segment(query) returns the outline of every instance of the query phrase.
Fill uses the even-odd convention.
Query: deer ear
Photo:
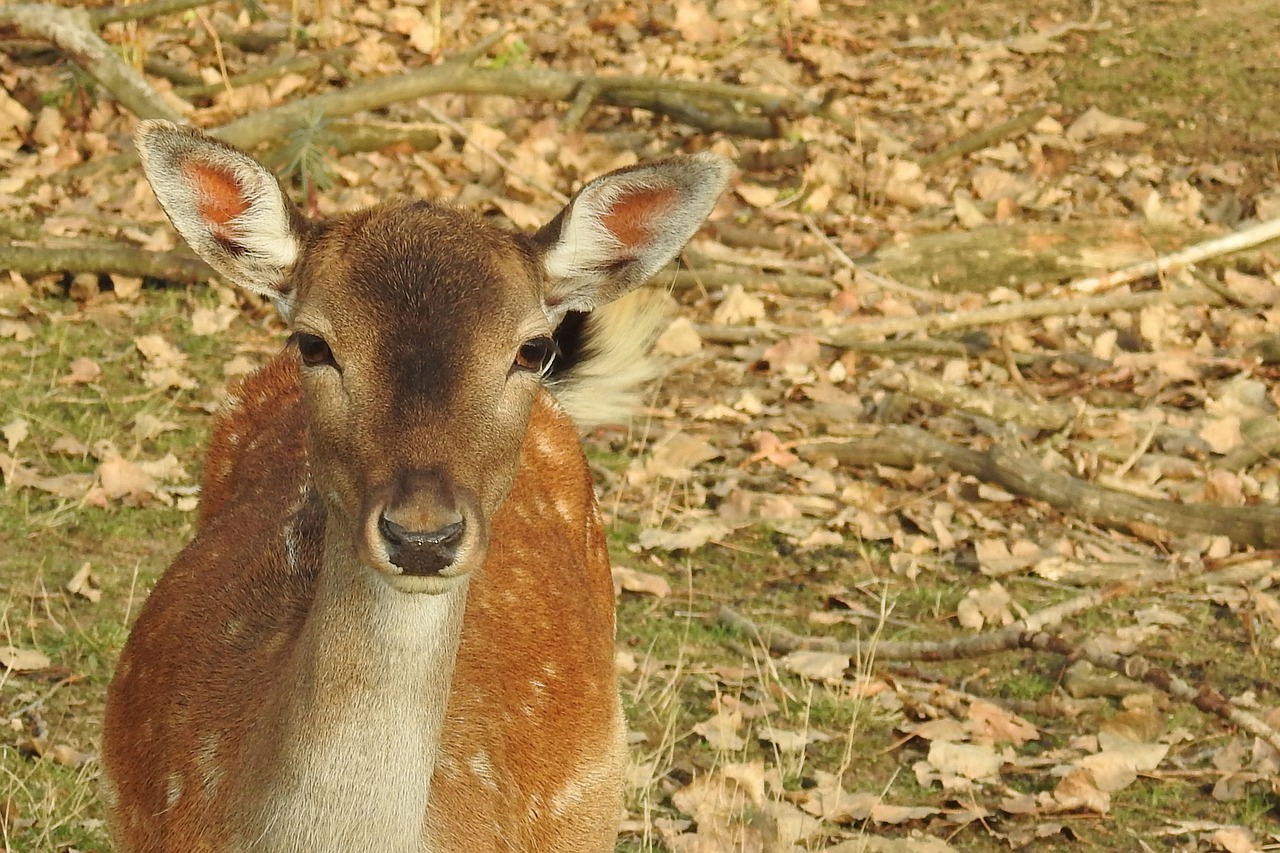
[[[141,121],[134,135],[145,173],[160,203],[176,229],[196,253],[228,279],[252,291],[272,298],[282,310],[288,307],[292,298],[286,287],[286,274],[298,258],[303,218],[284,193],[276,177],[253,158],[190,127],[159,120]]]
[[[557,322],[567,311],[589,311],[618,297],[648,280],[680,251],[710,213],[734,170],[729,160],[709,152],[654,162],[609,173],[586,184],[555,219],[539,230],[534,239],[543,250],[542,261],[550,282],[546,298],[548,314]]]

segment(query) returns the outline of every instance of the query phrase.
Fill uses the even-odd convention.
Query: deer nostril
[[[381,514],[378,523],[379,531],[384,540],[389,561],[403,570],[405,574],[425,576],[438,574],[454,562],[465,531],[465,524],[461,519],[429,532],[408,531],[403,526]]]

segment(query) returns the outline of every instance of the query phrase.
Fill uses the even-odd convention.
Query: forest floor
[[[220,3],[140,21],[95,22],[100,35],[193,123],[210,129],[276,105],[459,57],[500,77],[545,68],[606,79],[624,74],[745,87],[761,100],[668,87],[642,94],[658,111],[582,98],[448,93],[388,105],[360,120],[391,135],[369,144],[338,119],[261,140],[309,212],[333,214],[400,194],[459,203],[529,228],[551,217],[584,179],[634,161],[709,148],[734,158],[741,172],[680,265],[653,282],[671,290],[670,322],[655,345],[665,370],[635,421],[585,436],[610,530],[619,600],[618,654],[633,752],[620,850],[769,853],[797,851],[1097,850],[1254,851],[1280,846],[1280,252],[1264,244],[1124,281],[1104,274],[1280,218],[1280,15],[1264,0],[1122,0],[1106,3],[855,0],[564,2],[511,13],[506,2],[322,4]],[[227,385],[278,351],[285,334],[270,307],[216,282],[174,284],[140,268],[180,245],[127,152],[136,117],[47,45],[7,25],[0,13],[0,358],[0,711],[0,832],[9,851],[111,850],[96,789],[102,703],[115,658],[148,590],[193,530],[203,444]],[[709,131],[706,114],[754,118]]]

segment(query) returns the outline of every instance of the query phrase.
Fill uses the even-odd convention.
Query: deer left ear
[[[545,298],[548,313],[556,323],[568,311],[588,311],[613,300],[648,280],[680,251],[710,213],[734,170],[730,161],[716,154],[703,153],[654,162],[609,173],[586,184],[555,219],[539,230],[534,240],[542,249],[542,262],[550,282]]]

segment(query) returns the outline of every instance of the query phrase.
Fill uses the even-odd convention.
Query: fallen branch
[[[321,69],[335,58],[343,55],[345,51],[339,49],[315,54],[303,54],[289,57],[249,71],[242,74],[212,83],[199,82],[192,85],[183,85],[175,88],[174,93],[181,98],[188,99],[209,96],[226,90],[264,82],[290,73],[304,74]]]
[[[828,297],[835,286],[830,279],[804,275],[778,274],[738,269],[732,270],[719,270],[681,266],[668,268],[654,276],[654,282],[677,291],[699,288],[711,289],[738,284],[753,292],[766,292],[773,290],[786,296],[803,297]]]
[[[856,323],[820,336],[821,342],[841,348],[852,342],[906,333],[933,333],[975,326],[996,326],[1017,321],[1053,316],[1084,314],[1103,314],[1124,310],[1128,311],[1163,302],[1172,306],[1197,305],[1219,306],[1224,302],[1218,295],[1202,287],[1192,286],[1161,290],[1068,298],[1049,298],[1001,304],[973,310],[945,312],[912,318],[887,318]]]
[[[896,368],[882,377],[879,384],[890,390],[902,392],[926,401],[986,418],[1002,424],[1011,423],[1038,430],[1058,430],[1069,424],[1077,415],[1071,407],[1058,404],[1034,402],[1020,399],[992,390],[982,391],[960,384],[946,382],[933,376],[906,368]]]
[[[1048,105],[1042,105],[1003,122],[968,135],[932,153],[918,159],[918,165],[926,170],[950,160],[987,148],[1006,138],[1019,136],[1028,131],[1048,113]]]
[[[705,84],[651,77],[596,77],[546,69],[489,69],[448,62],[404,74],[376,79],[264,110],[211,130],[210,134],[241,148],[251,148],[266,140],[280,137],[318,115],[328,117],[348,115],[439,94],[496,95],[528,99],[572,102],[581,87],[589,84],[598,87],[596,101],[617,107],[642,108],[670,116],[705,131],[723,131],[758,138],[771,138],[777,134],[774,119],[803,109],[794,102],[728,84]],[[756,106],[764,117],[741,114],[732,106],[736,102]]]
[[[209,5],[215,0],[150,0],[152,1],[130,5],[114,5],[107,7],[88,10],[88,19],[91,26],[97,28],[109,23],[139,20],[146,18],[178,13]]]
[[[1258,505],[1229,507],[1202,503],[1185,503],[1146,497],[1098,486],[1071,476],[1046,469],[1014,442],[998,442],[984,453],[955,446],[916,427],[897,425],[885,427],[872,437],[809,443],[797,451],[831,454],[844,463],[860,465],[879,464],[908,468],[918,464],[942,463],[956,471],[996,485],[1016,495],[1043,502],[1086,523],[1125,527],[1148,526],[1180,534],[1223,535],[1236,544],[1257,548],[1280,548],[1280,507]]]
[[[180,252],[152,252],[130,244],[93,243],[76,246],[50,247],[46,246],[28,247],[0,243],[0,270],[6,270],[29,276],[68,272],[110,273],[158,279],[184,283],[199,283],[213,278],[217,274],[199,258]]]
[[[1276,750],[1280,752],[1280,733],[1256,715],[1235,705],[1217,690],[1205,684],[1194,687],[1163,668],[1154,665],[1140,655],[1123,656],[1112,652],[1106,652],[1089,644],[1074,644],[1059,636],[1041,633],[1023,635],[1020,645],[1033,650],[1048,651],[1073,659],[1082,658],[1097,666],[1110,669],[1132,679],[1146,683],[1177,699],[1187,702],[1203,712],[1213,714],[1266,741]]]
[[[165,102],[136,70],[122,60],[107,43],[90,29],[91,19],[84,10],[33,4],[17,4],[0,9],[0,26],[11,25],[24,35],[46,39],[61,49],[128,110],[140,118],[160,118],[182,123],[183,118],[175,109]]]
[[[1201,242],[1164,256],[1100,276],[1081,279],[1068,285],[1068,289],[1076,292],[1091,293],[1158,274],[1165,274],[1198,262],[1253,247],[1280,237],[1280,219],[1272,219],[1222,237]]]

